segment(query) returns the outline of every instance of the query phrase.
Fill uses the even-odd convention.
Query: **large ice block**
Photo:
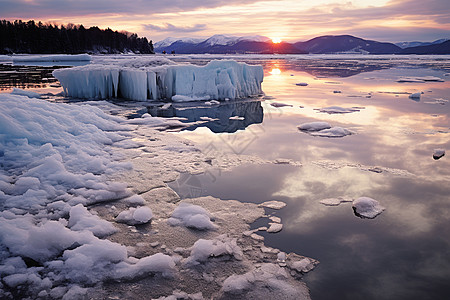
[[[156,58],[152,59],[145,58],[140,62],[122,62],[118,64],[113,62],[109,65],[101,65],[95,64],[67,69],[54,70],[53,74],[61,83],[67,96],[85,99],[106,99],[118,97],[138,101],[167,99],[177,101],[189,101],[214,99],[219,100],[242,98],[262,94],[261,85],[263,78],[263,70],[261,66],[253,66],[231,60],[213,60],[205,66],[200,66],[184,64],[173,64],[173,62]]]

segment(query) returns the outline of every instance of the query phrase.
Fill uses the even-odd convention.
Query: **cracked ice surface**
[[[177,194],[167,187],[166,182],[175,180],[180,172],[192,174],[199,173],[212,166],[239,164],[243,160],[230,158],[226,161],[211,161],[190,142],[173,135],[156,130],[155,123],[148,120],[131,124],[121,117],[110,116],[94,106],[53,103],[18,95],[0,94],[0,268],[0,299],[11,299],[37,297],[49,299],[78,298],[104,299],[111,297],[126,299],[156,298],[180,294],[209,298],[226,299],[230,294],[222,289],[224,279],[234,275],[250,273],[260,274],[260,263],[277,262],[277,251],[267,251],[262,239],[254,239],[243,234],[256,219],[264,215],[263,208],[251,203],[242,203],[231,200],[225,201],[211,197],[197,198],[181,201]],[[268,275],[248,282],[240,298],[257,293],[259,287],[272,284],[277,296],[286,299],[309,299],[307,288],[289,272],[280,277],[269,270],[282,270],[290,267],[279,264],[264,270]],[[214,217],[215,230],[197,230],[182,226],[172,226],[166,223],[180,203],[189,208],[199,206]],[[300,261],[305,258],[291,253],[287,255],[287,261]],[[299,276],[308,269],[291,269]],[[309,260],[314,266],[318,262]]]
[[[127,99],[140,101],[166,99],[175,101],[218,100],[237,99],[262,94],[261,85],[263,78],[263,68],[259,66],[253,66],[231,60],[213,60],[205,66],[199,66],[184,64],[177,64],[165,58],[144,58],[121,61],[106,60],[101,64],[94,64],[66,69],[55,70],[53,74],[60,82],[64,89],[64,93],[68,96],[85,99],[107,99],[121,97]]]

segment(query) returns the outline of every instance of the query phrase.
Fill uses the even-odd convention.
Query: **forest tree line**
[[[33,54],[67,54],[90,53],[102,53],[106,54],[131,52],[145,54],[153,54],[154,52],[152,41],[149,42],[145,37],[141,38],[133,33],[114,31],[110,29],[103,30],[96,27],[91,27],[87,29],[82,25],[73,25],[75,24],[61,25],[45,24],[31,20],[27,22],[19,20],[12,22],[5,20],[0,20],[0,54],[26,53]]]

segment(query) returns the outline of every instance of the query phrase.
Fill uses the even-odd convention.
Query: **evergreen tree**
[[[95,26],[87,29],[82,25],[69,24],[60,26],[49,24],[37,23],[33,20],[26,22],[19,20],[12,22],[5,20],[0,20],[0,54],[24,53],[37,54],[60,53],[70,54],[83,53],[122,53],[125,51],[132,51],[136,53],[147,54],[153,54],[154,52],[152,41],[148,42],[147,38],[139,38],[136,34],[114,31],[111,29],[102,30]]]

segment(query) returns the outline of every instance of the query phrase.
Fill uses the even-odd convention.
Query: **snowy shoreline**
[[[264,215],[264,209],[255,204],[225,201],[211,197],[183,200],[165,183],[175,180],[180,172],[197,174],[214,165],[220,167],[221,161],[207,156],[189,141],[157,130],[165,122],[157,118],[142,118],[141,123],[109,115],[94,106],[54,103],[18,95],[0,94],[0,163],[2,167],[0,174],[0,222],[1,298],[66,299],[119,297],[125,299],[155,298],[182,295],[187,299],[232,299],[254,297],[265,297],[285,299],[309,299],[308,289],[299,279],[319,262],[293,253],[288,254],[264,246],[263,237],[254,233],[248,234],[249,224]]]

